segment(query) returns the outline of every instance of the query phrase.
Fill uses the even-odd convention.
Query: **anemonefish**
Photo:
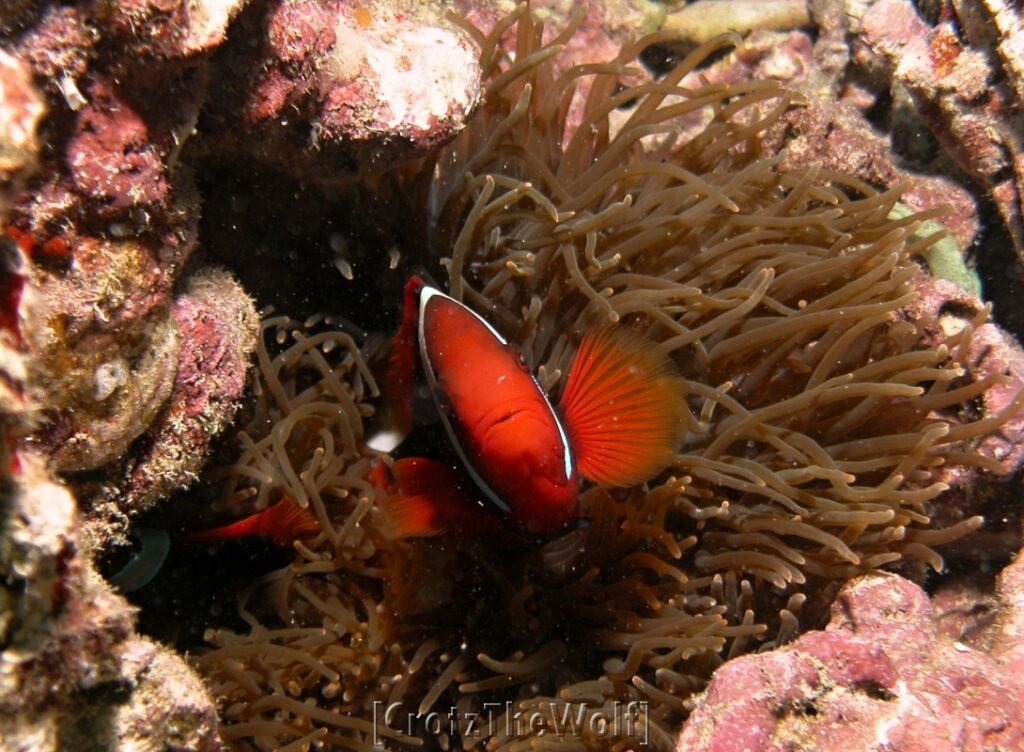
[[[520,355],[487,321],[466,306],[415,276],[405,286],[403,322],[394,338],[385,376],[387,427],[367,442],[374,450],[391,451],[412,429],[413,388],[419,363],[448,437],[476,491],[527,533],[543,534],[558,531],[576,517],[581,478],[610,487],[634,485],[652,477],[668,464],[686,429],[685,383],[667,357],[658,353],[649,342],[625,326],[594,329],[583,337],[568,373],[556,410]],[[386,499],[384,507],[395,537],[434,535],[478,522],[455,473],[434,460],[406,457],[394,463],[391,478],[375,482]]]
[[[301,506],[291,498],[286,497],[263,510],[223,526],[187,533],[182,539],[188,543],[218,543],[230,540],[251,537],[261,537],[281,546],[290,546],[296,540],[308,539],[316,536],[320,530],[319,524],[311,509]]]

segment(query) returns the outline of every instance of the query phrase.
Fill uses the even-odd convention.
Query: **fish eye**
[[[445,412],[451,412],[452,408],[452,404],[451,399],[447,392],[439,388],[435,388],[433,391],[435,402],[439,409]]]

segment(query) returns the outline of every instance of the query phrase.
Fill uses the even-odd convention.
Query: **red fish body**
[[[437,535],[454,530],[474,534],[498,531],[501,522],[475,502],[482,494],[528,533],[545,534],[560,530],[576,517],[581,478],[609,487],[640,484],[664,469],[686,430],[697,425],[684,404],[685,384],[667,358],[626,327],[594,329],[583,337],[568,373],[557,410],[525,366],[519,354],[484,319],[464,305],[413,276],[404,289],[404,319],[392,343],[385,376],[385,393],[377,423],[384,426],[367,442],[370,448],[389,453],[411,431],[414,388],[418,370],[422,370],[451,443],[479,494],[475,494],[453,469],[431,459],[406,457],[376,469],[370,479],[382,499],[384,534],[394,538]],[[320,527],[313,513],[287,497],[267,509],[218,528],[190,533],[184,538],[191,542],[215,542],[256,535],[282,545],[317,536]]]
[[[405,317],[393,343],[386,376],[388,394],[384,408],[394,427],[370,440],[370,447],[389,451],[411,427],[412,386],[415,376],[416,349],[442,421],[463,464],[479,490],[520,527],[532,533],[550,533],[565,527],[576,515],[581,475],[604,485],[627,485],[644,481],[667,464],[684,431],[683,383],[666,358],[627,330],[598,329],[584,337],[568,376],[557,412],[518,354],[484,319],[465,306],[414,276],[405,287]],[[451,505],[458,493],[409,494],[400,483],[391,489],[390,507],[396,536],[435,535],[451,527],[442,521],[466,518],[425,507]]]
[[[497,505],[510,513],[514,521],[531,532],[545,532],[561,528],[575,516],[579,482],[566,436],[554,409],[536,381],[524,368],[517,353],[477,314],[437,290],[425,286],[420,295],[420,353],[425,373],[444,422],[466,467],[479,488]]]

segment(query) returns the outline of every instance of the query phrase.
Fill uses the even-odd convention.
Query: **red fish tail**
[[[258,535],[262,511],[225,525],[209,529],[190,532],[183,536],[183,540],[188,543],[217,543],[240,538]]]
[[[668,357],[658,352],[653,344],[631,330],[621,327],[605,327],[586,333],[570,367],[560,402],[560,407],[579,472],[585,477],[604,486],[622,487],[645,482],[667,466],[692,420],[685,402],[685,384]]]
[[[303,507],[291,498],[286,497],[260,514],[259,529],[259,534],[271,540],[276,544],[282,546],[289,546],[296,540],[305,540],[316,536],[320,531],[320,525],[313,512],[307,507]]]
[[[294,540],[314,537],[320,530],[319,524],[311,510],[301,507],[292,499],[284,497],[281,501],[266,509],[225,525],[206,530],[194,531],[185,535],[182,540],[189,543],[217,543],[246,537],[259,536],[267,538],[281,546],[290,546]]]

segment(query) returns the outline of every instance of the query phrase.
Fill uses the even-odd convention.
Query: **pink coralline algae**
[[[891,145],[871,127],[858,107],[847,101],[810,102],[807,107],[796,110],[787,117],[788,134],[783,164],[789,167],[811,163],[853,174],[870,183],[890,186],[900,184],[907,185],[901,199],[916,211],[945,207],[952,208],[942,218],[943,223],[952,233],[960,248],[969,245],[978,229],[974,200],[966,190],[944,177],[912,174],[897,164],[892,155]]]
[[[800,107],[793,108],[773,131],[766,145],[771,151],[781,151],[783,168],[814,164],[852,174],[874,186],[903,186],[902,200],[916,212],[943,207],[950,210],[941,218],[961,248],[968,246],[978,230],[975,203],[969,192],[948,177],[911,172],[893,153],[892,143],[868,120],[867,113],[877,102],[876,95],[844,81],[856,80],[864,74],[851,65],[846,39],[854,33],[850,17],[833,4],[811,4],[819,32],[813,41],[806,31],[753,32],[738,48],[734,61],[725,60],[711,76],[712,80],[780,79],[797,89],[806,98]]]
[[[870,573],[844,585],[834,603],[827,629],[807,633],[790,645],[768,653],[734,659],[718,670],[678,739],[678,752],[756,752],[868,750],[900,750],[904,752],[975,751],[1020,749],[1024,741],[1024,689],[1009,663],[940,634],[928,596],[916,585],[895,575]]]
[[[176,0],[119,0],[115,2],[100,2],[95,22],[107,34],[108,38],[123,45],[127,53],[148,57],[171,58],[188,58],[214,49],[225,40],[228,25],[246,5],[247,0],[221,0],[213,2],[183,2]]]
[[[272,3],[264,19],[245,18],[239,45],[228,44],[228,67],[213,76],[215,112],[211,122],[223,124],[228,141],[240,124],[256,144],[255,155],[282,168],[337,178],[347,173],[390,164],[441,145],[461,129],[480,96],[477,51],[465,34],[442,18],[429,18],[428,8],[412,14],[341,0]],[[249,44],[250,39],[263,39],[260,45]]]
[[[937,469],[937,479],[948,484],[951,489],[937,502],[933,517],[946,523],[958,521],[973,514],[983,514],[987,523],[978,534],[988,544],[979,548],[977,537],[961,552],[966,555],[972,549],[986,556],[1012,554],[1020,544],[1019,530],[1021,513],[1017,487],[1004,481],[1019,472],[1024,462],[1024,410],[1021,405],[1024,388],[1024,351],[1014,339],[993,322],[977,323],[984,315],[985,304],[955,284],[945,280],[938,280],[922,274],[913,282],[919,296],[905,311],[906,317],[920,329],[923,345],[930,346],[967,326],[974,327],[969,349],[954,356],[974,379],[987,381],[990,385],[979,404],[964,403],[961,416],[946,416],[955,420],[966,419],[977,413],[1004,418],[1000,428],[984,437],[972,448],[976,462],[958,463]],[[981,463],[999,474],[996,480],[981,469]]]
[[[204,461],[210,441],[233,417],[244,389],[249,358],[255,347],[259,331],[259,321],[252,301],[228,273],[218,268],[197,273],[189,279],[186,291],[173,303],[171,316],[176,325],[180,342],[172,390],[166,407],[149,428],[144,447],[137,455],[125,494],[127,503],[135,510],[145,509],[175,490],[185,487],[195,480]]]
[[[752,26],[757,29],[740,41],[734,51],[708,67],[691,73],[685,82],[696,87],[700,80],[725,83],[769,79],[781,80],[805,97],[798,107],[793,107],[770,133],[764,144],[769,153],[779,152],[783,169],[813,164],[851,174],[872,185],[903,188],[902,201],[917,212],[942,207],[948,211],[941,219],[962,249],[970,245],[978,230],[975,201],[968,191],[948,177],[912,171],[905,162],[894,155],[891,140],[869,121],[868,112],[878,101],[878,95],[854,83],[865,76],[852,62],[846,40],[857,35],[850,16],[838,4],[812,3],[809,7],[818,31],[814,36],[800,27],[807,26],[807,8],[798,3],[729,3],[739,16],[734,22],[741,31]],[[688,19],[678,20],[678,14],[669,14],[665,28],[686,38],[706,39],[703,22],[717,24],[720,19],[712,17],[719,3],[706,0],[686,6]],[[704,125],[697,119],[685,125],[697,130]]]
[[[1018,6],[998,0],[976,0],[942,5],[945,14],[934,27],[921,18],[911,0],[879,0],[865,11],[861,20],[862,31],[857,53],[863,61],[908,91],[919,116],[957,164],[987,190],[996,205],[1020,257],[1024,260],[1024,132],[1018,114],[1024,103],[1024,19]]]
[[[996,584],[996,596],[1001,607],[996,613],[990,636],[990,647],[992,655],[1001,661],[1011,675],[1018,677],[1024,676],[1024,550],[1021,550],[1013,562],[1001,572]]]
[[[116,212],[132,207],[145,207],[161,203],[166,199],[168,188],[164,155],[160,154],[143,119],[108,82],[96,79],[85,92],[90,105],[79,113],[76,132],[68,144],[67,159],[75,189],[89,199]]]

